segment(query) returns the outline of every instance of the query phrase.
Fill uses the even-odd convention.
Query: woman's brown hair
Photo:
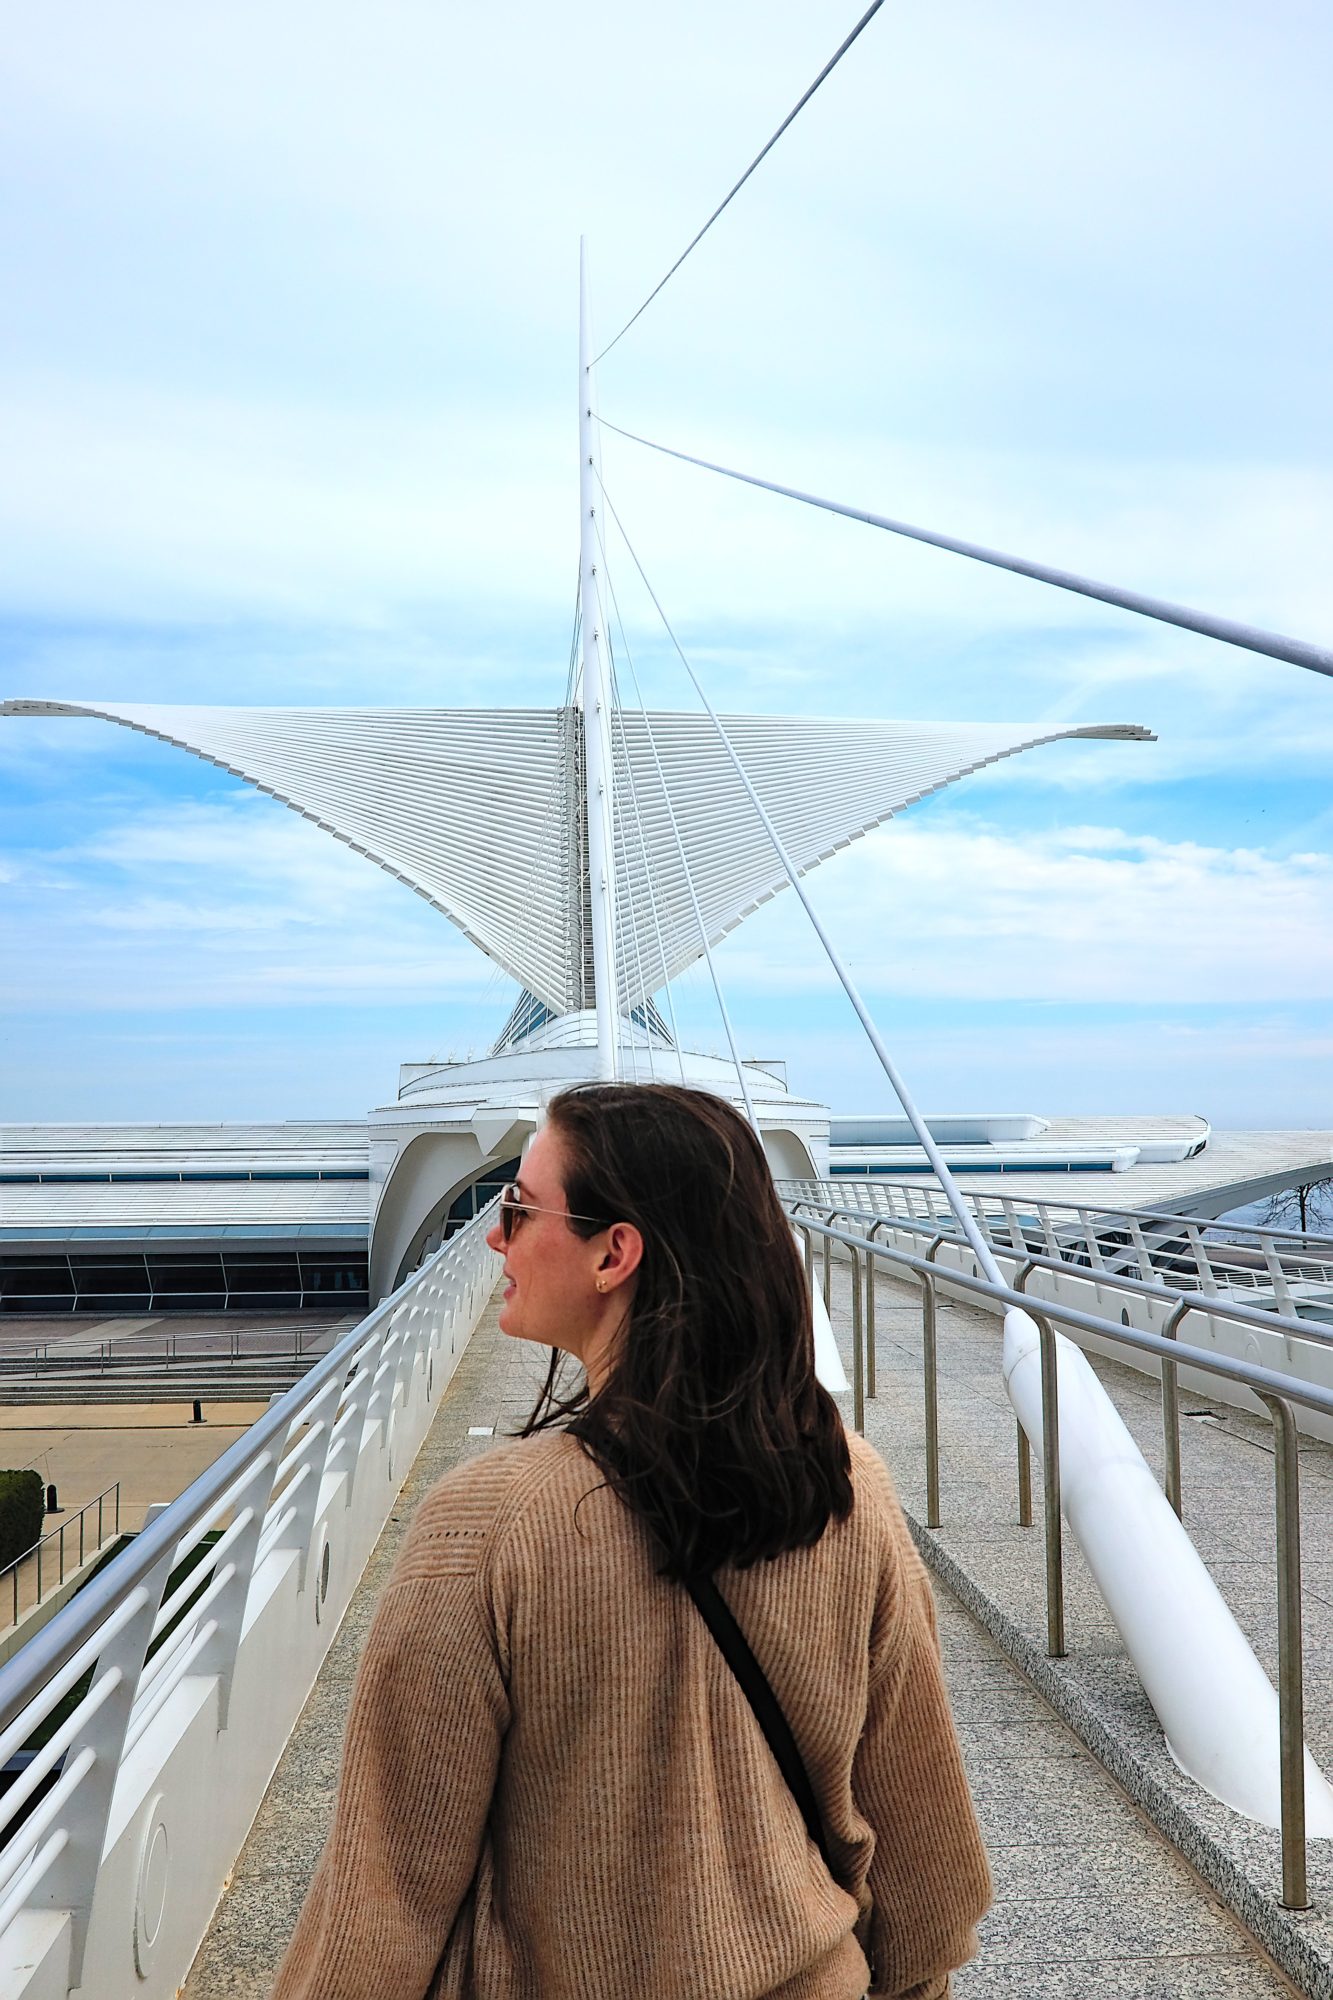
[[[853,1506],[849,1453],[840,1413],[815,1376],[811,1304],[802,1263],[761,1146],[749,1124],[719,1096],[672,1085],[594,1084],[569,1089],[550,1102],[547,1115],[565,1153],[567,1207],[577,1215],[628,1221],[643,1235],[643,1257],[606,1380],[597,1394],[556,1395],[557,1354],[524,1435],[566,1421],[624,1501],[649,1526],[662,1552],[661,1570],[677,1576],[710,1573],[725,1563],[745,1567],[817,1541],[830,1520],[846,1518]],[[589,1238],[600,1224],[571,1220],[570,1227]]]

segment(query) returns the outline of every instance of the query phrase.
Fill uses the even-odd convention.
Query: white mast
[[[616,1076],[618,992],[615,940],[615,902],[610,691],[603,646],[603,614],[599,588],[597,527],[600,498],[596,481],[595,388],[592,360],[586,239],[580,240],[579,448],[580,454],[580,602],[582,633],[582,706],[586,786],[586,815],[599,1075],[610,1080]]]

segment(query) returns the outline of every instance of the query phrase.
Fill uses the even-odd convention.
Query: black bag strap
[[[711,1576],[701,1575],[682,1580],[749,1702],[783,1776],[796,1801],[811,1839],[815,1842],[830,1873],[834,1873],[816,1797],[787,1720],[742,1631]],[[627,1457],[618,1439],[602,1435],[591,1449],[624,1477]],[[567,1426],[572,1434],[587,1443],[585,1428],[577,1417]]]
[[[685,1579],[685,1585],[746,1696],[783,1775],[797,1803],[811,1839],[815,1842],[831,1875],[833,1868],[816,1797],[793,1735],[782,1710],[737,1621],[710,1576]]]

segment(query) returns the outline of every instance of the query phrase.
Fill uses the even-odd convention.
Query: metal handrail
[[[1078,1264],[996,1241],[991,1244],[997,1258],[1020,1261],[1028,1267],[1076,1275],[1097,1286],[1115,1289],[1193,1311],[1325,1345],[1333,1345],[1333,1329],[1308,1320],[1213,1293],[1191,1291],[1099,1267]],[[917,1219],[882,1215],[851,1205],[832,1206],[817,1196],[784,1196],[793,1217],[798,1208],[809,1207],[830,1218],[841,1215],[857,1222],[865,1220],[921,1236],[931,1235],[933,1226]],[[970,1258],[972,1253],[961,1237],[949,1234],[941,1240],[958,1245]]]
[[[40,1605],[43,1597],[42,1550],[47,1543],[57,1541],[59,1546],[57,1589],[63,1585],[65,1578],[65,1535],[77,1521],[79,1533],[79,1551],[76,1572],[86,1560],[84,1518],[96,1507],[98,1519],[97,1539],[93,1546],[94,1554],[103,1547],[105,1539],[103,1525],[104,1503],[110,1495],[114,1495],[114,1518],[113,1537],[120,1533],[120,1483],[118,1479],[85,1504],[78,1512],[61,1523],[59,1528],[49,1531],[20,1556],[0,1571],[0,1590],[6,1577],[10,1577],[12,1588],[12,1606],[11,1627],[19,1623],[19,1573],[25,1563],[36,1557],[36,1596],[32,1610]]]
[[[1020,1286],[997,1284],[965,1268],[950,1268],[946,1276],[950,1287],[991,1305],[1024,1310],[1036,1323],[1040,1339],[1048,1653],[1056,1658],[1065,1654],[1064,1604],[1055,1323],[1158,1358],[1165,1376],[1182,1364],[1244,1386],[1263,1402],[1274,1428],[1276,1537],[1279,1579],[1278,1630],[1283,1904],[1291,1909],[1307,1909],[1299,1503],[1300,1471],[1292,1406],[1294,1402],[1333,1418],[1333,1391],[1258,1364],[1184,1344],[1177,1339],[1111,1322],[1081,1309],[1043,1299],[1039,1306]],[[859,1290],[863,1259],[867,1282],[873,1286],[874,1259],[914,1274],[923,1288],[923,1320],[939,1274],[937,1261],[875,1240],[868,1231],[857,1234],[798,1211],[807,1201],[787,1199],[788,1213],[805,1238],[808,1268],[813,1256],[813,1235],[820,1235],[826,1272],[834,1243],[847,1250],[852,1260],[852,1283]],[[927,1432],[938,1440],[937,1378],[925,1364],[923,1341],[923,1388],[927,1409]],[[1022,1493],[1025,1455],[1020,1451],[1020,1524],[1030,1525],[1030,1495],[1025,1520]],[[864,1336],[865,1312],[853,1310],[853,1331]],[[971,1251],[958,1238],[945,1240],[971,1261]],[[1038,1260],[1030,1258],[1019,1279],[1023,1282]],[[1215,1302],[1198,1297],[1199,1306],[1211,1310]],[[890,1222],[861,1213],[859,1220]],[[1259,1316],[1271,1328],[1274,1315]]]
[[[1007,1210],[1019,1205],[1036,1217],[1048,1212],[1083,1223],[1095,1216],[1113,1227],[1134,1230],[1143,1224],[1180,1232],[1209,1232],[1220,1246],[1235,1249],[1257,1246],[1287,1245],[1316,1258],[1333,1261],[1333,1237],[1294,1230],[1281,1230],[1262,1225],[1225,1221],[1178,1210],[1128,1209],[1016,1192],[1002,1193],[971,1187],[962,1190],[973,1210],[992,1213],[997,1209],[1007,1216]],[[899,1199],[909,1211],[916,1200],[930,1206],[933,1212],[941,1212],[939,1193],[924,1181],[904,1181],[885,1176],[864,1177],[840,1176],[803,1182],[787,1181],[779,1185],[791,1190],[817,1191],[827,1199],[830,1190],[859,1187]]]
[[[168,1350],[132,1349],[128,1343],[102,1343],[97,1352],[84,1354],[45,1353],[30,1360],[21,1355],[0,1357],[0,1377],[45,1378],[61,1375],[113,1371],[190,1369],[215,1364],[233,1373],[251,1364],[272,1363],[286,1365],[311,1359],[307,1350],[295,1344],[277,1348],[206,1348],[180,1350],[173,1340]]]
[[[1153,1209],[1130,1210],[1023,1195],[1004,1195],[972,1187],[961,1190],[977,1218],[988,1228],[997,1206],[1002,1214],[1018,1203],[1040,1220],[1048,1213],[1069,1218],[1086,1229],[1090,1217],[1133,1232],[1147,1224],[1154,1228],[1166,1227],[1189,1238],[1201,1238],[1206,1232],[1215,1247],[1242,1250],[1252,1247],[1269,1255],[1284,1245],[1292,1246],[1289,1253],[1326,1267],[1333,1282],[1333,1237],[1250,1224],[1224,1223],[1218,1219]],[[935,1190],[925,1183],[896,1181],[888,1176],[858,1181],[850,1176],[840,1180],[778,1181],[779,1189],[787,1199],[806,1198],[828,1207],[830,1196],[857,1184],[889,1198],[899,1196],[908,1214],[889,1218],[926,1224],[935,1219],[950,1222],[951,1214]],[[910,1213],[913,1200],[924,1202],[928,1212],[925,1218]]]

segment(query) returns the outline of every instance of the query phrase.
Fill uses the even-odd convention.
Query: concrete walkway
[[[973,1621],[946,1592],[939,1592],[943,1651],[964,1749],[995,1871],[997,1900],[984,1926],[981,1957],[955,1979],[956,2000],[1053,2000],[1094,1995],[1116,2000],[1274,2000],[1293,1991]],[[415,1507],[432,1481],[469,1454],[492,1448],[492,1436],[471,1436],[472,1429],[511,1431],[530,1408],[545,1356],[503,1340],[492,1309],[483,1320],[446,1394],[395,1515],[388,1524],[260,1810],[229,1887],[183,1991],[183,2000],[265,2000],[329,1825],[351,1685],[373,1607]]]

